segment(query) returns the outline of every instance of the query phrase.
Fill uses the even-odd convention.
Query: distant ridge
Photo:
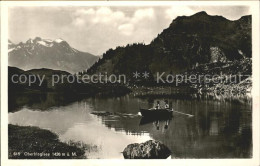
[[[25,70],[41,68],[47,68],[66,71],[71,73],[75,73],[87,69],[99,58],[89,53],[79,51],[71,47],[65,40],[61,39],[49,40],[51,39],[43,39],[39,37],[35,37],[34,39],[28,39],[25,43],[21,42],[19,44],[15,44],[8,40],[9,65],[17,67]]]

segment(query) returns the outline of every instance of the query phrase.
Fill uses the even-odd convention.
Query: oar
[[[180,114],[186,115],[191,117],[195,115],[193,115],[184,113],[176,111],[175,112],[172,108],[172,111]]]

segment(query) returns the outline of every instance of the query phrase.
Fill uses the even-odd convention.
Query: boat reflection
[[[149,124],[153,124],[153,125],[156,129],[157,130],[164,129],[162,130],[167,130],[169,127],[169,125],[172,119],[172,117],[166,118],[154,118],[142,117],[139,124],[140,126],[142,125]]]

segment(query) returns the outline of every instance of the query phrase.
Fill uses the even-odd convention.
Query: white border
[[[28,165],[36,166],[64,165],[62,166],[73,165],[77,166],[80,165],[114,165],[147,165],[151,166],[156,165],[204,165],[217,166],[221,165],[252,166],[256,166],[260,165],[259,160],[259,83],[259,72],[260,74],[259,65],[259,1],[81,1],[77,2],[73,1],[26,1],[28,2],[14,1],[6,2],[0,1],[1,9],[1,84],[1,165],[6,166],[30,166]],[[8,45],[8,7],[17,6],[168,6],[170,5],[184,5],[215,6],[246,5],[251,7],[252,17],[253,57],[253,88],[252,92],[253,102],[253,147],[253,159],[183,159],[161,160],[141,160],[101,159],[67,160],[8,160],[8,134],[7,130],[8,124],[7,84]]]

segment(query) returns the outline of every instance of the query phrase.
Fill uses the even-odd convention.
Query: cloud
[[[147,8],[149,9],[139,9],[135,12],[133,17],[133,21],[139,21],[143,19],[152,18],[154,15],[154,10],[151,8]]]
[[[87,44],[84,48],[90,52],[94,52],[100,55],[110,48],[114,48],[118,46],[121,46],[136,42],[142,42],[149,43],[154,37],[155,33],[151,27],[151,23],[156,23],[156,18],[154,9],[150,7],[138,8],[131,13],[133,14],[127,15],[122,11],[109,7],[93,7],[89,8],[83,8],[75,10],[73,14],[72,28],[69,29],[76,29],[80,34],[84,34],[87,36],[84,40],[88,40]],[[81,36],[77,38],[83,40]],[[92,38],[92,41],[87,39],[88,38]],[[152,25],[156,27],[156,24]]]
[[[84,25],[85,22],[84,19],[80,18],[76,18],[74,21],[74,23],[76,26],[80,26]]]
[[[90,13],[90,15],[95,13],[95,10],[92,8],[88,9],[83,9],[75,10],[77,11],[73,14],[78,15],[83,15],[81,14],[85,15],[89,15]]]
[[[132,35],[134,28],[133,24],[127,23],[129,24],[124,24],[119,26],[118,29],[122,34],[126,35],[130,36],[128,35]]]
[[[125,20],[125,16],[123,12],[119,11],[113,11],[108,7],[99,7],[101,8],[93,9],[95,8],[85,9],[80,9],[75,11],[74,16],[75,21],[73,23],[76,25],[81,25],[83,26],[85,24],[78,24],[78,20],[81,20],[81,22],[88,23],[92,23],[96,24],[101,23],[105,23],[109,24],[110,23],[114,23],[119,21]]]

